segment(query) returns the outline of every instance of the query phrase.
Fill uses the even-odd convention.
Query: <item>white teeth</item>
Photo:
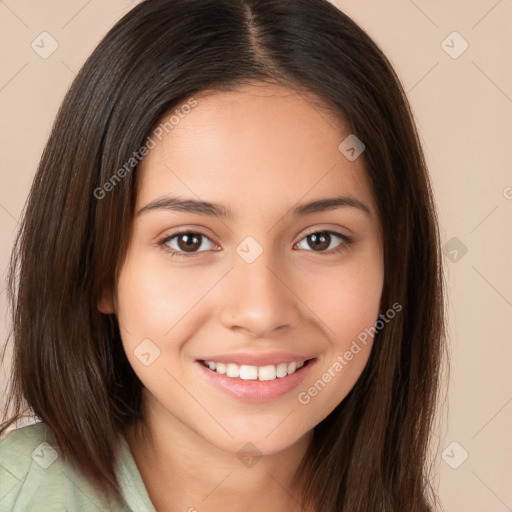
[[[273,365],[266,365],[268,366],[260,367],[258,370],[259,380],[262,381],[267,381],[274,380],[276,377],[276,367]]]
[[[257,380],[258,378],[258,368],[254,366],[242,365],[243,366],[240,366],[239,378],[245,380]]]
[[[240,372],[240,368],[238,365],[230,363],[226,365],[226,376],[230,377],[235,378],[239,377]]]
[[[204,364],[213,371],[231,378],[239,378],[243,380],[250,380],[271,381],[277,378],[283,378],[293,373],[304,366],[305,361],[301,361],[288,363],[281,363],[277,365],[268,365],[259,367],[247,365],[239,365],[232,363],[220,363],[213,361],[204,361]]]
[[[286,376],[287,374],[288,363],[279,363],[281,364],[277,365],[277,369],[276,373],[277,377],[281,378]]]

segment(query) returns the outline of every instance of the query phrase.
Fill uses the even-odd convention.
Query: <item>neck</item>
[[[243,457],[239,454],[223,450],[213,445],[170,414],[162,421],[147,413],[145,423],[131,427],[126,434],[126,438],[150,498],[158,512],[218,512],[232,512],[236,511],[253,512],[264,510],[268,512],[288,512],[302,510],[300,506],[300,493],[294,482],[296,471],[311,441],[312,430],[290,446],[277,453],[263,455],[259,458]]]

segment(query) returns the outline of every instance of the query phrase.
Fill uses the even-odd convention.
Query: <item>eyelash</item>
[[[161,249],[172,257],[176,256],[179,258],[187,258],[192,257],[204,251],[198,251],[190,253],[181,252],[170,248],[167,243],[174,238],[183,235],[198,235],[207,239],[210,240],[208,236],[198,231],[180,231],[182,232],[177,232],[170,236],[165,237],[157,242]],[[298,243],[309,236],[315,234],[325,233],[339,237],[343,242],[341,243],[335,248],[328,251],[315,251],[311,250],[307,252],[315,252],[319,254],[336,254],[341,253],[348,249],[353,242],[352,238],[336,231],[335,230],[324,230],[314,231],[306,234]]]

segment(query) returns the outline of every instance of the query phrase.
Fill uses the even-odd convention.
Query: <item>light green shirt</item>
[[[120,455],[117,466],[117,474],[125,504],[121,508],[112,501],[107,501],[76,468],[60,456],[52,431],[44,422],[13,430],[0,443],[0,511],[5,512],[107,512],[157,512],[150,500],[126,440],[122,436]]]

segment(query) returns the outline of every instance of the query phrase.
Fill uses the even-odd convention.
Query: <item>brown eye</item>
[[[350,241],[348,237],[336,232],[327,230],[328,231],[321,231],[309,234],[300,241],[297,245],[299,248],[311,250],[315,252],[325,252],[328,250],[335,250],[341,249],[344,245],[348,245]],[[336,239],[338,239],[339,243],[336,243]]]
[[[202,235],[192,234],[179,234],[177,238],[178,247],[182,250],[186,252],[193,252],[197,250],[201,245],[202,239]]]
[[[329,233],[321,232],[322,233],[317,233],[306,236],[309,245],[312,249],[321,251],[325,250],[329,247],[330,243],[331,237]]]
[[[215,245],[210,239],[201,233],[191,232],[185,232],[181,233],[177,233],[164,239],[160,244],[166,247],[171,252],[181,254],[187,253],[191,254],[212,249]]]

